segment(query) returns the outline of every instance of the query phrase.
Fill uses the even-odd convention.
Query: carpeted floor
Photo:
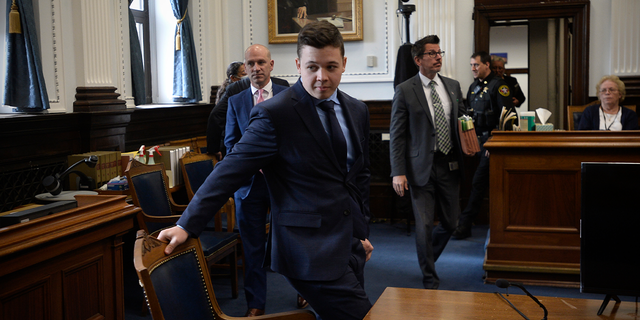
[[[371,225],[370,240],[375,248],[371,259],[365,267],[365,288],[372,303],[376,301],[386,287],[422,288],[422,276],[419,268],[415,251],[415,234],[407,235],[406,224],[375,223]],[[496,286],[483,283],[483,270],[484,248],[488,227],[489,226],[473,226],[473,237],[463,240],[451,240],[435,266],[441,279],[440,290],[484,292],[495,292],[499,290]],[[296,309],[296,293],[281,275],[271,272],[268,276],[267,312],[272,313]],[[239,299],[232,299],[228,280],[215,280],[214,288],[218,302],[225,313],[232,316],[242,316],[247,309],[243,290],[240,289]],[[141,317],[142,292],[137,285],[137,278],[129,272],[125,285],[127,289],[126,302],[126,319],[151,319],[151,316]],[[537,296],[546,296],[593,299],[602,300],[605,296],[596,294],[583,294],[576,288],[562,288],[527,286],[528,291]],[[510,293],[523,294],[514,288]],[[626,297],[620,296],[624,300],[633,301]]]

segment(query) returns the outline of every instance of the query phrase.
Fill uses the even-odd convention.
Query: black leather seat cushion
[[[204,231],[199,238],[201,242],[203,250],[205,256],[208,257],[213,254],[227,246],[235,240],[238,239],[238,234],[234,233],[224,232]]]
[[[207,268],[207,265],[200,265],[197,260],[195,248],[182,254],[167,260],[157,266],[149,273],[164,316],[166,320],[177,319],[215,319],[213,311],[212,311],[202,272],[202,268]]]

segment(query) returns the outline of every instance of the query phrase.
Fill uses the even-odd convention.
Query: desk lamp
[[[71,173],[76,173],[80,178],[80,186],[87,186],[87,189],[91,190],[95,189],[95,181],[82,172],[75,170],[71,170],[75,167],[85,162],[90,168],[94,168],[98,162],[98,158],[95,154],[88,157],[79,161],[72,165],[61,174],[56,174],[52,176],[48,176],[43,179],[42,183],[47,191],[53,196],[59,195],[62,191],[62,184],[59,182]]]

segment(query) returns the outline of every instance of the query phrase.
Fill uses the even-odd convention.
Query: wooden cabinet
[[[0,229],[0,319],[124,319],[123,273],[122,236],[134,227],[134,216],[141,209],[125,203],[126,196],[77,196],[78,208],[54,214],[27,222]]]
[[[581,162],[640,162],[640,131],[613,132],[609,131],[506,132],[494,131],[493,136],[484,146],[490,151],[490,235],[484,266],[489,283],[501,278],[541,285],[579,286],[580,238]]]

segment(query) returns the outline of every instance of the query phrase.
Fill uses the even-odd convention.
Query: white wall
[[[364,0],[363,11],[363,41],[345,41],[347,66],[340,89],[360,99],[367,100],[390,100],[393,96],[393,81],[395,69],[395,59],[398,48],[402,43],[404,22],[402,16],[396,16],[397,0]],[[244,48],[256,43],[268,45],[275,63],[272,75],[285,78],[294,84],[298,76],[294,61],[296,57],[296,44],[268,44],[268,22],[266,1],[258,0],[224,0],[228,14],[222,16],[225,21],[223,38],[225,43],[224,57],[215,62],[221,64],[210,86],[221,83],[224,78],[224,69],[231,61],[243,59]],[[472,81],[468,57],[472,54],[473,36],[473,22],[470,18],[473,11],[473,0],[456,0],[455,39],[441,39],[441,41],[455,41],[456,52],[448,52],[445,60],[455,56],[454,77],[460,81],[464,92]],[[427,34],[418,34],[418,24],[423,24],[414,13],[411,17],[411,42]],[[413,0],[407,4],[415,4],[418,9],[427,5],[428,0]],[[375,56],[375,67],[366,67],[366,56]],[[213,70],[210,65],[204,69]]]
[[[505,66],[506,69],[522,68],[528,68],[529,64],[528,60],[529,56],[528,30],[528,26],[524,25],[517,25],[515,26],[499,26],[491,27],[490,34],[490,53],[507,53],[507,63]],[[529,74],[512,74],[517,80],[527,100],[516,110],[519,112],[529,110]]]
[[[612,0],[597,0],[591,2],[590,13],[591,11],[590,22],[591,23],[589,44],[590,48],[589,63],[589,79],[588,92],[589,96],[597,96],[595,87],[600,78],[605,75],[610,74],[611,71],[609,62],[611,57],[610,53],[611,49],[611,10]],[[634,19],[640,16],[640,13],[637,13]]]
[[[203,93],[207,101],[210,86],[221,83],[224,78],[224,71],[230,61],[242,59],[244,48],[253,43],[268,43],[266,0],[191,0],[190,4],[193,29],[198,35],[195,40],[199,56]],[[371,100],[391,100],[393,95],[393,77],[396,51],[401,42],[403,21],[396,16],[397,0],[364,0],[364,40],[346,43],[348,62],[341,89],[360,99]],[[77,14],[78,0],[36,0],[41,30],[41,49],[48,91],[53,111],[72,112],[76,86],[84,85],[82,40],[77,35],[84,28]],[[595,85],[602,75],[611,73],[611,29],[613,0],[591,0],[590,32],[589,95],[595,97]],[[473,50],[473,0],[454,0],[456,8],[454,20],[455,39],[442,39],[442,41],[455,41],[455,51],[444,58],[455,60],[452,77],[460,82],[464,94],[472,81],[469,65],[469,57]],[[288,76],[291,81],[295,80],[293,61],[295,57],[295,45],[291,44],[269,45],[276,63],[274,74]],[[416,32],[425,21],[420,21],[415,14],[411,16],[412,40],[423,35]],[[156,78],[172,79],[171,66],[164,66],[157,71]],[[615,18],[623,21],[640,16],[640,9],[623,11],[624,16]],[[410,0],[418,9],[434,2],[453,0]],[[121,48],[127,48],[128,34],[121,37],[120,30],[114,30],[117,40],[123,41]],[[376,67],[366,67],[366,55],[376,55]],[[113,11],[115,24],[127,26],[127,15],[120,24],[118,10]],[[171,94],[172,88],[167,87],[160,90],[154,90],[154,94]],[[127,64],[118,61],[118,70],[130,72],[121,66]],[[175,23],[164,25],[172,34]],[[161,44],[172,38],[152,39]],[[112,0],[116,7],[127,0]],[[6,52],[2,51],[0,58],[6,62]],[[636,0],[615,0],[631,4]],[[640,34],[635,33],[637,40],[633,43],[640,43]],[[114,59],[123,58],[119,50]],[[149,1],[158,4],[163,4],[168,1]],[[129,99],[130,93],[124,92],[124,98]],[[160,55],[173,53],[155,51]],[[120,86],[128,86],[118,79]]]

